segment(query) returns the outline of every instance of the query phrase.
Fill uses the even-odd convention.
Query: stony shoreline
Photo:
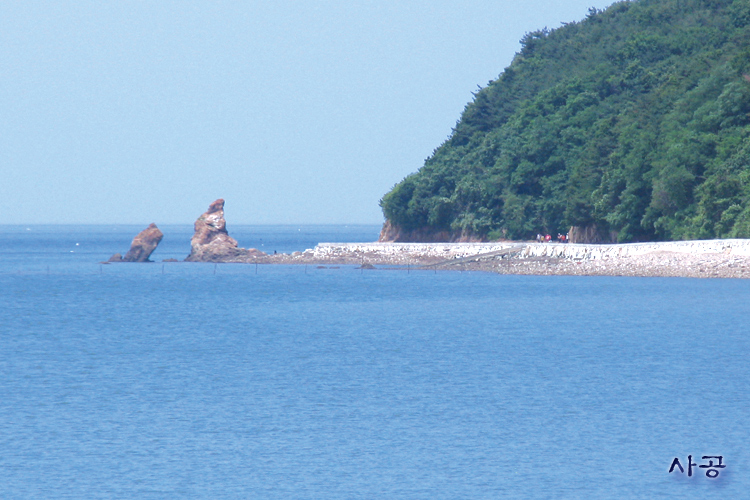
[[[228,235],[224,213],[224,199],[216,199],[195,222],[190,254],[186,262],[329,265],[358,265],[363,268],[386,265],[411,266],[433,269],[486,271],[504,274],[633,276],[750,278],[750,239],[707,240],[618,244],[595,244],[520,242],[516,241],[437,243],[403,243],[387,242],[365,243],[319,243],[315,248],[289,254],[267,254],[256,249],[240,248],[237,241]],[[108,262],[149,262],[149,257],[161,240],[162,234],[154,223],[135,237],[126,256],[114,254]]]
[[[750,256],[728,256],[724,254],[713,254],[693,255],[676,252],[661,251],[639,256],[600,260],[577,261],[551,257],[535,257],[523,259],[509,259],[496,262],[479,262],[467,264],[464,269],[494,272],[502,274],[535,275],[611,276],[650,277],[726,278],[750,278]]]
[[[566,275],[717,278],[750,278],[750,240],[736,239],[602,245],[509,242],[483,243],[322,243],[312,249],[290,255],[282,254],[258,258],[252,262],[275,264],[306,264],[327,265],[344,264],[367,265],[409,265],[428,269],[482,271],[504,274],[537,275]]]

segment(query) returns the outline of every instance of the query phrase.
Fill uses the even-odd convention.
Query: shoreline
[[[192,262],[283,265],[307,265],[326,266],[353,265],[368,269],[386,266],[410,266],[415,270],[446,270],[492,272],[499,274],[533,275],[717,278],[750,278],[750,239],[724,239],[615,244],[544,243],[511,241],[476,243],[320,243],[311,249],[290,253],[269,254],[243,249],[233,256],[219,255]],[[189,262],[188,260],[166,259],[161,262]],[[110,260],[100,264],[112,264]]]
[[[292,254],[278,254],[259,258],[251,262],[274,264],[352,265],[407,265],[431,269],[494,272],[500,274],[539,275],[663,277],[718,278],[750,278],[750,239],[726,239],[594,245],[590,244],[513,242],[473,243],[320,243],[315,248]]]

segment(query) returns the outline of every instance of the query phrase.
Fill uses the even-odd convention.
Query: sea
[[[750,281],[730,279],[528,276],[376,266],[372,271],[349,266],[210,264],[161,261],[187,257],[192,226],[159,226],[166,236],[147,264],[101,264],[115,253],[125,253],[141,226],[0,226],[0,499],[686,499],[744,499],[750,489]],[[229,226],[240,246],[287,253],[311,248],[319,242],[376,241],[379,226],[344,226]]]

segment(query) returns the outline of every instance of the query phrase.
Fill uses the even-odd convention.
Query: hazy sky
[[[589,7],[605,8],[611,1],[578,0],[324,1],[65,1],[0,2],[0,106],[3,118],[0,142],[0,212],[4,223],[192,223],[215,198],[225,198],[227,220],[231,223],[381,223],[383,218],[377,202],[392,186],[413,171],[447,138],[473,92],[499,75],[520,48],[518,41],[527,32],[584,18]]]

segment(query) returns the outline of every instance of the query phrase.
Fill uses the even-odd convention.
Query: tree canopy
[[[528,32],[521,41],[521,50],[499,77],[474,94],[448,139],[434,151],[419,171],[406,177],[381,199],[381,206],[388,222],[406,231],[414,230],[471,234],[479,238],[528,238],[537,233],[565,233],[570,226],[597,227],[625,241],[750,237],[750,0],[635,0],[616,3],[604,10],[591,9],[584,20],[554,29]]]

